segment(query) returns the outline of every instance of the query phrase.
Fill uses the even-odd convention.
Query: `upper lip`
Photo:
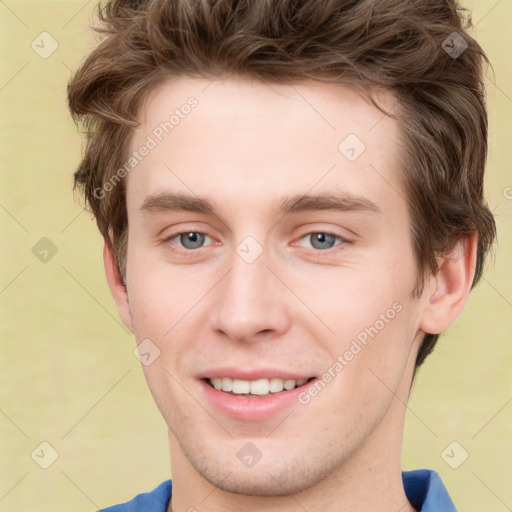
[[[239,367],[224,367],[220,368],[212,368],[203,372],[197,376],[200,379],[230,377],[230,378],[251,381],[265,378],[269,379],[274,378],[280,378],[284,380],[289,379],[299,380],[314,377],[312,374],[308,374],[285,371],[281,369],[259,368],[261,369],[242,369]]]

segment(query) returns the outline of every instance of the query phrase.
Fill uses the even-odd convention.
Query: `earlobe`
[[[450,253],[439,258],[439,267],[437,272],[431,276],[429,282],[424,291],[424,305],[421,316],[419,328],[425,333],[436,334],[440,333],[453,324],[463,311],[470,292],[476,267],[477,247],[477,234],[459,240],[454,248]]]
[[[118,312],[123,323],[132,333],[134,332],[129,303],[127,290],[119,273],[115,259],[113,248],[106,239],[104,243],[103,253],[104,267],[109,288],[116,304]]]

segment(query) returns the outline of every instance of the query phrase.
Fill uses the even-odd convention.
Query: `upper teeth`
[[[265,395],[270,392],[275,393],[283,391],[283,389],[290,390],[305,383],[309,379],[299,379],[301,380],[276,378],[266,379],[267,378],[251,381],[238,379],[234,379],[227,377],[221,378],[213,378],[209,380],[217,390],[221,390],[227,392],[232,392],[236,394],[246,394]]]

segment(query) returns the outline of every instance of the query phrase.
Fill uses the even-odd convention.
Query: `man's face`
[[[128,237],[127,285],[131,323],[138,343],[149,338],[149,352],[160,355],[144,369],[152,393],[169,427],[173,460],[184,460],[205,479],[223,489],[246,494],[283,494],[300,491],[348,468],[358,458],[386,456],[400,436],[415,354],[422,334],[417,327],[422,304],[410,298],[418,277],[410,237],[410,221],[401,184],[397,124],[345,86],[306,82],[292,86],[263,84],[235,78],[213,81],[183,78],[161,85],[150,94],[131,144],[131,151],[150,148],[127,178]],[[394,100],[383,94],[381,101],[390,108]],[[199,207],[199,201],[207,201],[211,208]],[[172,127],[163,125],[173,114]],[[174,195],[191,198],[180,203]]]

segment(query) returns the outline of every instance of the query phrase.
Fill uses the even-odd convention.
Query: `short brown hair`
[[[487,116],[484,98],[483,64],[487,59],[482,49],[467,31],[472,22],[453,0],[260,0],[113,0],[97,7],[101,26],[95,29],[104,35],[102,42],[90,54],[68,85],[69,108],[76,122],[84,122],[87,146],[75,177],[75,186],[83,192],[101,233],[114,250],[118,270],[123,278],[126,270],[127,217],[124,180],[104,193],[103,187],[126,161],[130,140],[144,100],[150,91],[170,77],[181,76],[212,78],[232,75],[245,76],[265,82],[291,83],[309,79],[347,85],[366,94],[373,102],[372,91],[383,88],[392,92],[396,98],[403,153],[402,172],[412,224],[411,238],[420,275],[414,294],[420,296],[426,275],[437,270],[436,256],[447,252],[463,237],[478,233],[478,253],[473,286],[481,276],[484,260],[495,238],[495,221],[483,198],[483,181],[487,147]],[[433,333],[425,336],[416,361],[417,367],[432,350],[439,334]]]

